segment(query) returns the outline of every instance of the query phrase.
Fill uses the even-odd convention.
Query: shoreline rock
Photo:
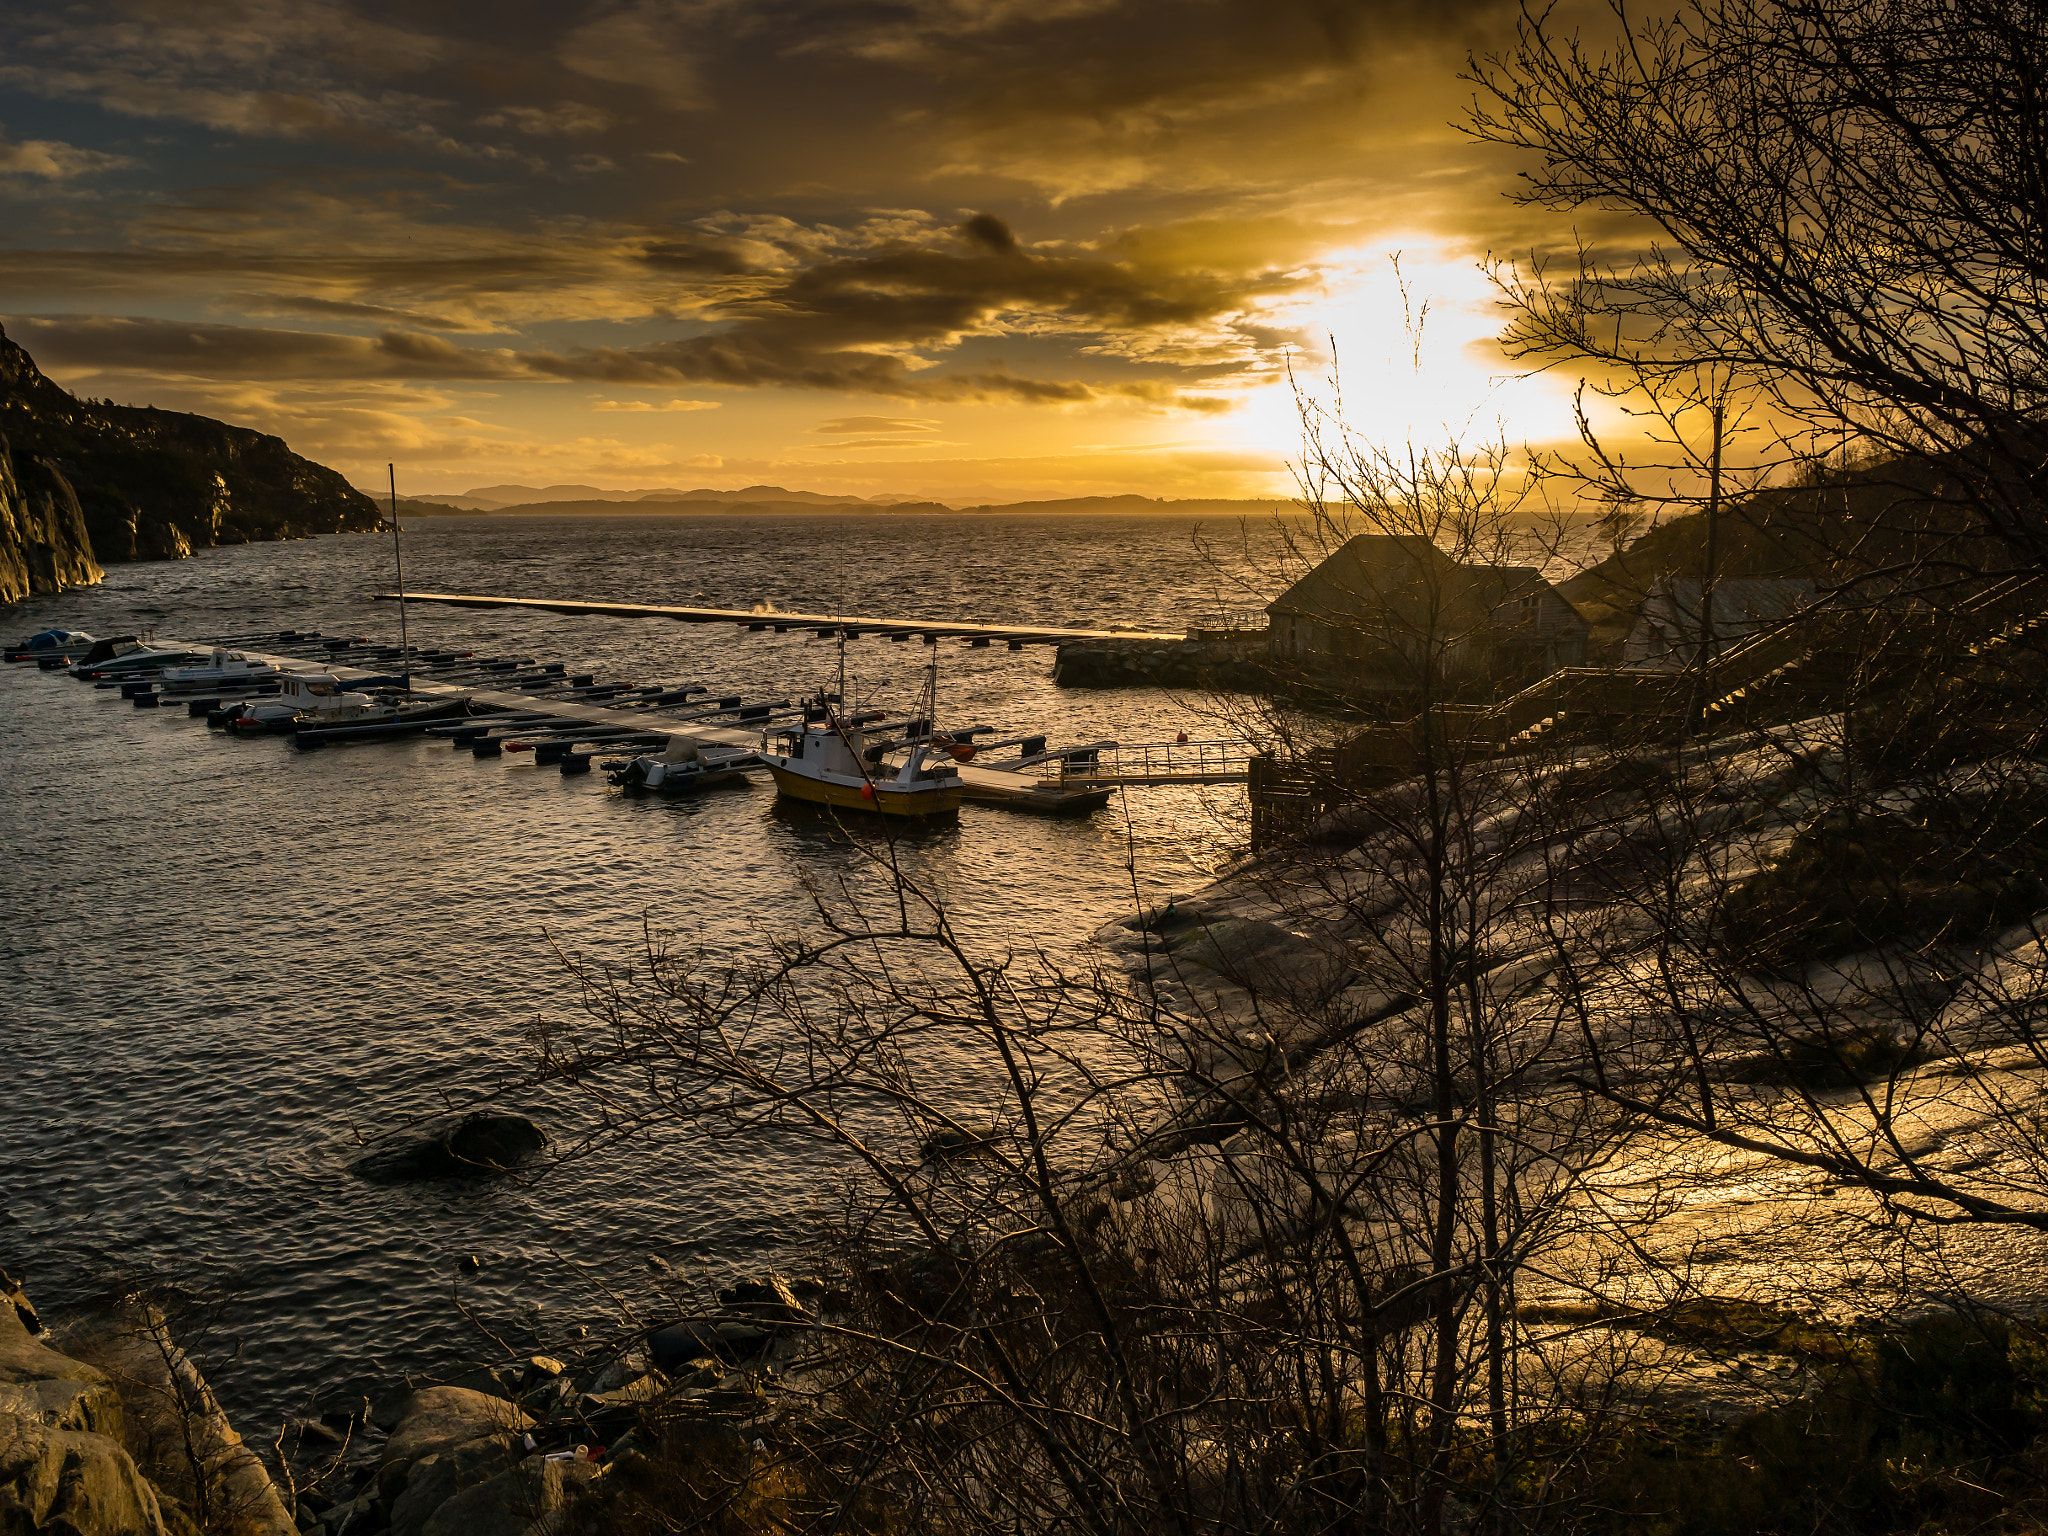
[[[535,1122],[519,1115],[475,1111],[458,1119],[431,1122],[421,1137],[405,1145],[376,1148],[351,1164],[349,1170],[371,1183],[392,1184],[418,1180],[487,1177],[508,1173],[547,1145],[546,1133]]]
[[[1250,640],[1191,640],[1169,641],[1134,638],[1093,639],[1063,642],[1056,649],[1053,677],[1056,686],[1071,688],[1178,688],[1252,692],[1268,691],[1273,684],[1267,663],[1265,637],[1261,634]]]

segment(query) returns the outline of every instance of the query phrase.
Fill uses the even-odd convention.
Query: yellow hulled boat
[[[935,817],[956,814],[963,798],[962,785],[951,757],[927,742],[913,743],[901,766],[885,761],[878,750],[870,762],[868,741],[855,716],[842,718],[827,708],[823,721],[810,721],[784,735],[785,752],[761,754],[781,795],[838,810],[908,817]]]

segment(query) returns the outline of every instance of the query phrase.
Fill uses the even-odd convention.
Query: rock
[[[34,1306],[27,1296],[20,1282],[10,1275],[4,1269],[0,1269],[0,1301],[12,1305],[25,1332],[32,1336],[44,1332],[44,1327]]]
[[[811,1320],[808,1312],[799,1302],[790,1285],[778,1275],[771,1273],[762,1281],[739,1281],[733,1286],[718,1293],[719,1300],[734,1310],[766,1323],[785,1324],[808,1324]]]
[[[645,1374],[649,1368],[647,1359],[638,1353],[630,1352],[611,1362],[601,1370],[588,1389],[591,1394],[602,1394],[612,1391]]]
[[[386,1442],[377,1472],[376,1487],[386,1499],[395,1499],[413,1465],[424,1456],[495,1435],[517,1433],[532,1426],[529,1416],[502,1398],[458,1387],[436,1386],[417,1391],[407,1400],[397,1425]]]
[[[775,1333],[743,1323],[722,1322],[716,1325],[716,1335],[728,1354],[734,1358],[745,1358],[765,1350],[774,1340]]]
[[[89,1432],[120,1439],[124,1426],[122,1406],[114,1385],[104,1372],[61,1354],[32,1338],[23,1319],[20,1304],[0,1307],[0,1412],[19,1416],[46,1429]]]
[[[516,1463],[519,1457],[510,1434],[485,1437],[420,1457],[408,1471],[403,1488],[392,1501],[389,1519],[391,1536],[417,1536],[431,1515],[465,1489],[482,1484]]]
[[[521,1390],[529,1391],[545,1382],[564,1375],[568,1368],[563,1362],[552,1357],[536,1356],[527,1360],[521,1373],[520,1384]]]
[[[655,1331],[649,1336],[649,1350],[655,1368],[671,1374],[686,1363],[699,1357],[718,1354],[724,1349],[714,1324],[701,1320],[686,1320]]]
[[[619,1387],[600,1393],[589,1393],[582,1398],[580,1404],[587,1418],[609,1411],[630,1410],[657,1399],[668,1389],[668,1379],[659,1371],[647,1373]]]
[[[557,1514],[564,1504],[564,1464],[532,1456],[481,1484],[459,1492],[434,1512],[421,1528],[420,1536],[527,1536],[537,1524]]]
[[[1263,631],[1255,636],[1231,640],[1158,640],[1139,638],[1090,639],[1064,642],[1056,648],[1053,677],[1056,686],[1071,688],[1157,687],[1257,691],[1270,691],[1272,680]]]
[[[165,1536],[165,1523],[157,1495],[122,1447],[103,1435],[82,1431],[54,1429],[12,1414],[0,1413],[0,1530],[23,1534],[49,1532],[63,1536]]]
[[[370,1182],[389,1184],[421,1179],[492,1176],[506,1173],[546,1146],[546,1133],[534,1122],[520,1115],[476,1112],[456,1120],[433,1123],[419,1139],[403,1145],[375,1149],[351,1165],[351,1171]],[[468,1262],[480,1268],[472,1256]]]

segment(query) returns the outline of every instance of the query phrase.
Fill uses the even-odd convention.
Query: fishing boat
[[[670,796],[692,794],[708,788],[746,782],[746,769],[760,765],[760,754],[748,751],[711,755],[687,738],[675,738],[664,752],[608,761],[603,766],[612,784],[628,792],[647,791]]]
[[[32,635],[5,651],[5,661],[12,662],[45,661],[60,656],[81,655],[96,643],[93,637],[83,632],[59,628],[50,628]]]
[[[165,668],[158,679],[167,693],[235,686],[278,677],[282,670],[274,664],[250,657],[246,653],[215,647],[199,665]]]
[[[921,708],[896,739],[874,729],[885,717],[878,712],[845,711],[844,630],[839,636],[841,687],[836,695],[818,694],[801,723],[781,733],[782,751],[761,754],[781,796],[842,810],[915,818],[956,815],[964,794],[952,754],[936,745],[930,727],[937,691],[937,656],[935,650],[927,674]],[[907,746],[901,765],[886,761],[889,753]]]

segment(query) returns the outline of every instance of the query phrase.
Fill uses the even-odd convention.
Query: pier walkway
[[[902,642],[916,636],[933,645],[941,638],[959,638],[975,646],[1003,640],[1011,649],[1085,639],[1183,640],[1185,633],[1127,629],[1088,629],[907,618],[884,618],[582,601],[499,597],[483,595],[407,592],[407,603],[429,603],[476,608],[516,608],[576,615],[666,619],[679,622],[732,624],[753,632],[809,630],[830,637],[844,630],[850,640],[871,634]],[[398,593],[375,593],[376,601],[398,601]]]

